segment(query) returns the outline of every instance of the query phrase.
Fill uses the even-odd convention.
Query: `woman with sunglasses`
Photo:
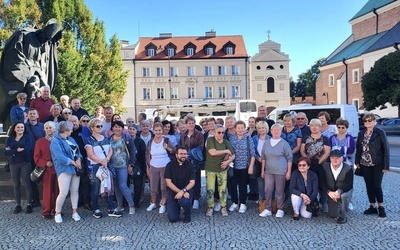
[[[376,127],[376,119],[374,114],[370,113],[366,113],[363,117],[363,121],[365,126],[365,130],[359,132],[356,145],[356,154],[355,163],[358,169],[360,168],[363,175],[366,186],[368,198],[371,206],[363,213],[367,215],[376,214],[383,218],[387,216],[383,204],[383,199],[382,184],[383,174],[389,171],[390,162],[389,145],[386,135],[384,131]],[[376,203],[378,203],[378,208],[376,207]]]
[[[26,104],[27,94],[25,93],[19,93],[17,96],[18,104],[12,107],[10,111],[10,115],[12,124],[14,124],[18,121],[21,121],[25,123],[27,120],[27,116],[28,110],[29,108],[24,104]]]
[[[96,176],[97,170],[101,167],[108,170],[108,162],[110,161],[113,151],[109,139],[101,134],[103,126],[101,120],[96,117],[89,122],[88,126],[92,134],[87,140],[85,147],[87,153],[88,159],[88,172],[89,178],[91,182],[91,199],[92,203],[93,215],[97,220],[103,217],[103,215],[99,209],[98,198],[100,190],[101,181]],[[113,190],[107,193],[107,202],[108,216],[113,217],[121,217],[122,215],[117,209],[116,211],[113,201]],[[112,178],[112,174],[109,172],[108,178]]]
[[[353,155],[355,151],[355,140],[353,136],[348,133],[347,132],[349,126],[349,122],[346,120],[340,118],[336,120],[336,125],[338,132],[338,134],[331,136],[330,139],[331,151],[337,149],[342,153],[343,157],[343,162],[347,163],[349,166],[353,166],[354,160],[352,159],[354,159]],[[348,208],[350,211],[354,210],[354,207],[351,201],[352,197],[349,203]]]
[[[306,206],[316,199],[318,194],[318,176],[314,172],[309,170],[311,163],[310,159],[307,157],[300,157],[297,162],[298,170],[295,170],[292,174],[290,181],[289,189],[291,194],[291,201],[294,213],[292,218],[295,220],[299,220],[299,216],[302,216],[304,218],[311,218],[313,213],[306,210]]]
[[[68,117],[72,114],[72,110],[69,108],[64,108],[62,111],[62,115],[66,121],[68,121]]]

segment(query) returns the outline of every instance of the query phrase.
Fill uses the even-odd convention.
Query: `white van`
[[[335,125],[338,118],[341,117],[349,122],[349,126],[348,131],[353,137],[357,137],[359,130],[359,125],[358,114],[355,105],[339,104],[322,105],[300,104],[286,107],[282,107],[274,109],[269,115],[268,118],[274,120],[275,122],[283,124],[283,117],[288,113],[292,111],[297,112],[295,113],[303,112],[306,114],[309,121],[314,118],[317,118],[319,112],[324,111],[329,112],[331,119],[328,123],[329,124]]]

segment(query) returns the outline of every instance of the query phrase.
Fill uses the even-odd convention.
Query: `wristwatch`
[[[181,190],[185,193],[188,191],[186,190],[188,189],[184,188]]]

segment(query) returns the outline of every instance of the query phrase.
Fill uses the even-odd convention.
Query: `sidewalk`
[[[373,216],[366,216],[362,213],[368,206],[364,181],[359,177],[355,177],[354,198],[355,210],[348,213],[348,223],[343,225],[336,224],[336,220],[330,219],[325,215],[316,218],[294,221],[290,209],[286,209],[284,218],[277,218],[273,217],[263,218],[259,217],[256,211],[257,204],[252,201],[248,203],[248,210],[244,215],[237,212],[230,213],[228,217],[223,217],[217,212],[210,218],[205,216],[206,206],[204,196],[205,187],[203,186],[203,196],[200,202],[201,209],[193,211],[192,223],[185,224],[181,222],[169,223],[166,214],[159,214],[157,209],[147,213],[146,208],[149,203],[149,193],[146,187],[145,201],[134,215],[124,214],[123,218],[108,218],[97,219],[93,218],[90,211],[78,209],[83,221],[75,222],[71,219],[70,203],[68,199],[63,207],[64,222],[58,225],[52,220],[48,221],[41,218],[41,212],[39,208],[35,208],[33,214],[27,215],[23,213],[16,215],[11,213],[15,205],[13,201],[6,201],[0,202],[0,234],[3,238],[0,242],[0,249],[179,249],[356,249],[399,249],[400,215],[399,182],[400,174],[391,172],[382,179],[388,218],[384,219]],[[105,202],[101,204],[104,213]]]

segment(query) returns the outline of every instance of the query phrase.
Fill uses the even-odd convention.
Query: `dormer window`
[[[193,56],[194,54],[194,49],[192,48],[187,48],[186,51],[186,55],[189,56]]]
[[[207,55],[214,55],[216,50],[215,51],[216,47],[213,43],[210,42],[208,43],[204,46],[204,53]]]
[[[176,45],[175,45],[172,43],[168,43],[165,47],[165,55],[169,57],[175,56],[176,54],[176,49],[177,49]]]
[[[156,54],[156,49],[157,49],[155,45],[153,43],[149,43],[145,48],[146,54],[146,56],[155,56]]]
[[[147,52],[147,56],[154,56],[155,54],[155,50],[153,49],[148,49]]]
[[[175,50],[173,48],[169,48],[167,51],[167,55],[170,56],[174,56],[175,54]]]
[[[195,45],[191,42],[190,42],[184,46],[185,55],[188,56],[192,56],[196,54],[196,45]]]
[[[224,53],[227,55],[231,55],[235,54],[235,51],[236,45],[230,41],[223,45]]]

